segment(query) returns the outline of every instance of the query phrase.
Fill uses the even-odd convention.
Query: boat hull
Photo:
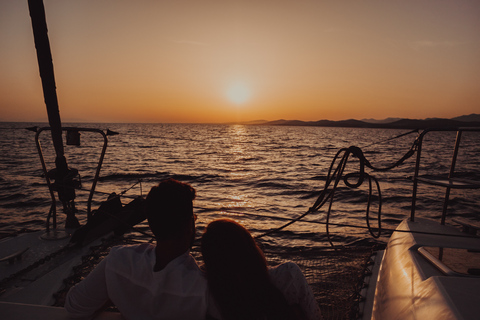
[[[453,269],[443,261],[429,254],[425,249],[436,248],[462,250],[478,255],[475,251],[480,252],[480,239],[463,234],[455,228],[439,224],[435,221],[417,218],[415,222],[404,220],[390,238],[382,261],[377,282],[373,310],[372,319],[423,319],[477,319],[480,312],[480,277],[460,273]],[[464,262],[467,257],[457,256],[458,262]]]

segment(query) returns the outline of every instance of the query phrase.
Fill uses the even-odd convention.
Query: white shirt
[[[69,290],[66,298],[65,308],[72,317],[89,317],[110,299],[126,319],[205,319],[207,307],[207,282],[193,257],[187,252],[173,260],[162,270],[157,272],[153,271],[156,260],[155,253],[155,246],[150,244],[143,244],[139,245],[114,247],[106,258],[82,281]]]
[[[310,287],[308,284],[306,279],[298,265],[292,262],[287,262],[269,269],[270,276],[273,283],[283,294],[289,305],[298,305],[305,315],[306,319],[313,320],[323,319],[322,318],[318,304]]]

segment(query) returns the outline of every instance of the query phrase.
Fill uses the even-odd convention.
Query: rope
[[[374,177],[370,175],[367,175],[369,179],[369,193],[367,205],[366,216],[366,221],[368,229],[373,238],[378,238],[380,237],[382,228],[381,227],[381,213],[382,199],[380,187],[378,180]],[[377,214],[378,228],[378,232],[379,233],[375,234],[370,226],[369,212],[372,195],[372,180],[374,181],[377,187],[378,196],[379,200],[379,206]]]
[[[375,238],[381,237],[381,215],[382,199],[380,185],[376,178],[365,172],[365,167],[369,168],[374,171],[387,171],[399,166],[414,154],[417,150],[418,140],[415,140],[409,150],[397,161],[389,166],[381,168],[373,166],[366,158],[363,152],[359,147],[351,146],[348,148],[343,148],[339,150],[332,161],[328,171],[324,187],[314,204],[304,213],[285,224],[277,228],[261,234],[256,237],[258,239],[279,231],[302,219],[306,216],[317,211],[329,201],[329,204],[326,217],[326,232],[329,243],[334,247],[329,231],[331,211],[335,193],[342,178],[345,185],[350,188],[359,188],[367,178],[369,186],[369,191],[366,212],[366,223],[370,234]],[[376,234],[370,225],[370,208],[373,194],[372,181],[375,183],[379,201],[377,216],[378,224],[378,231]],[[344,175],[344,173],[350,154],[358,159],[359,168],[357,172],[348,173]],[[400,137],[416,131],[412,131],[387,140],[389,140]],[[355,177],[356,181],[351,182]]]

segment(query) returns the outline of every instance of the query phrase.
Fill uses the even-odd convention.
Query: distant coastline
[[[480,114],[470,114],[449,119],[441,118],[415,119],[407,119],[399,118],[380,120],[367,119],[361,120],[357,120],[353,119],[336,121],[328,120],[311,121],[291,120],[284,120],[266,121],[260,120],[244,122],[240,124],[255,125],[293,126],[310,126],[333,127],[369,128],[404,129],[446,128],[455,127],[480,127]]]
[[[398,129],[414,129],[437,128],[479,127],[480,127],[480,114],[470,114],[448,119],[444,118],[411,119],[405,118],[388,118],[383,120],[371,119],[364,119],[360,120],[352,119],[335,121],[331,120],[306,121],[298,120],[287,120],[283,119],[271,121],[267,120],[261,120],[234,122],[219,123],[221,124],[230,125],[240,124],[245,125],[285,126],[305,126],[328,127],[363,128]],[[14,123],[25,123],[33,125],[43,124],[48,127],[48,121],[4,121],[0,120],[0,124],[8,125]],[[123,122],[101,122],[81,120],[68,120],[61,122],[66,125],[71,124],[76,125],[90,123],[125,123]],[[195,123],[198,124],[220,124],[218,123]],[[185,124],[193,124],[191,123],[182,123]]]

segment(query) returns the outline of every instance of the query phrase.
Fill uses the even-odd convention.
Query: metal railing
[[[441,219],[441,225],[445,224],[448,205],[451,189],[473,189],[480,188],[480,182],[462,179],[455,179],[455,170],[459,148],[460,148],[462,133],[467,131],[474,132],[480,132],[480,128],[475,128],[464,127],[460,128],[437,128],[427,129],[422,132],[417,139],[417,152],[415,168],[413,179],[413,188],[411,214],[411,221],[414,221],[415,215],[417,195],[418,183],[421,182],[436,186],[445,187],[446,189]],[[424,178],[419,176],[420,166],[422,155],[422,148],[425,136],[431,132],[456,132],[457,133],[455,142],[453,155],[448,176],[447,178]]]
[[[36,130],[35,141],[39,155],[46,181],[50,194],[52,203],[47,218],[46,225],[47,233],[50,229],[50,218],[52,218],[52,225],[53,229],[56,229],[56,207],[55,188],[59,186],[59,182],[52,183],[43,154],[41,145],[39,139],[40,134],[44,131],[52,129],[49,127],[43,127]],[[87,220],[91,219],[91,205],[96,186],[100,175],[101,168],[104,158],[108,142],[107,135],[117,134],[110,131],[105,132],[99,129],[90,128],[68,127],[62,127],[62,131],[87,132],[96,132],[103,136],[103,145],[99,160],[96,169],[95,174],[89,194],[87,205]],[[61,187],[68,188],[74,188],[74,185],[69,186],[61,185]]]

